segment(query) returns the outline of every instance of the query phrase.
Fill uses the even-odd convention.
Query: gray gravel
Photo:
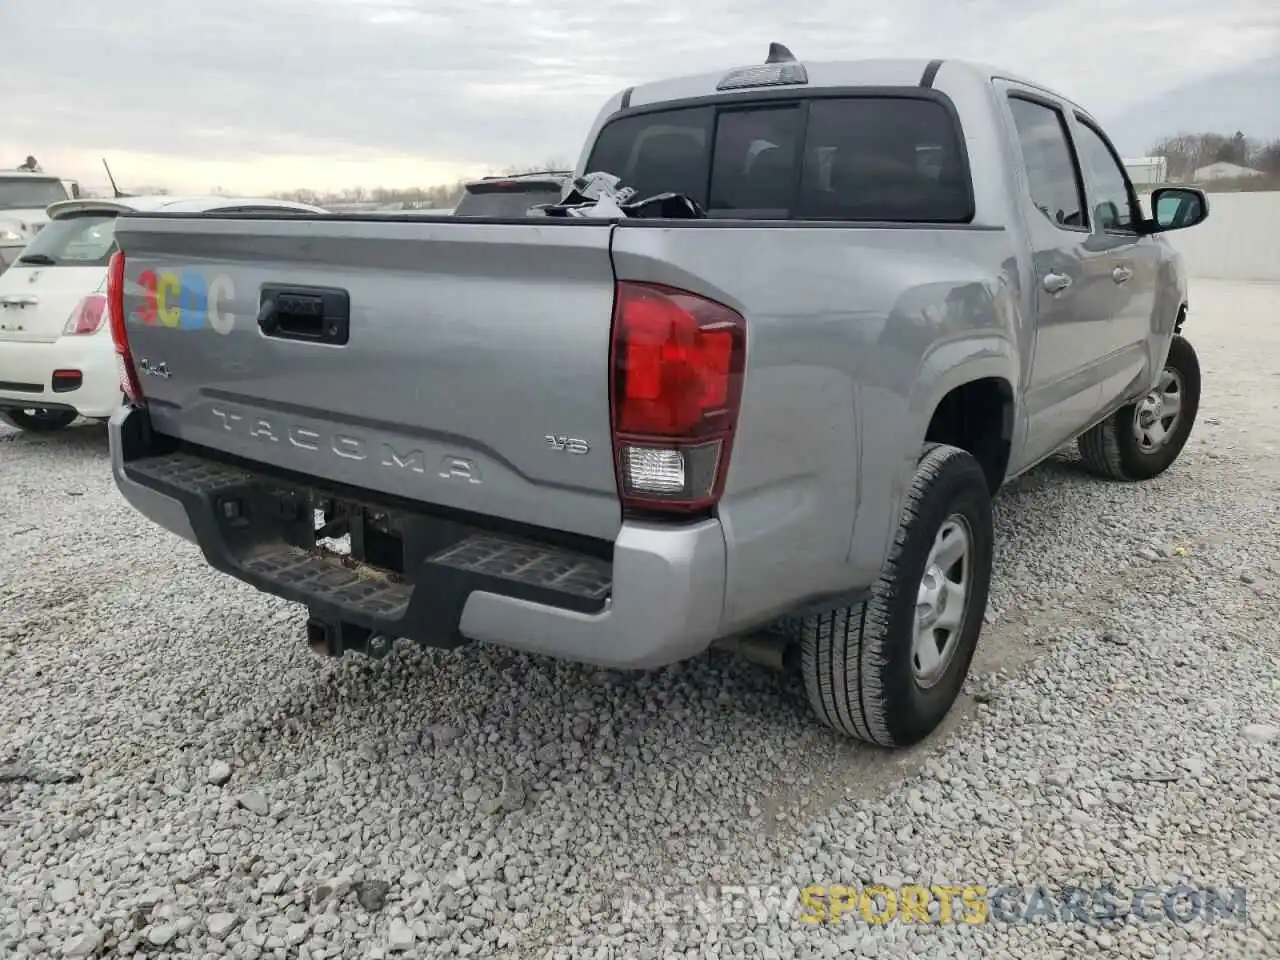
[[[807,719],[799,686],[716,653],[651,675],[624,675],[475,647],[444,654],[400,648],[383,662],[317,660],[305,649],[300,612],[206,569],[196,550],[139,519],[112,488],[102,427],[88,424],[52,437],[0,434],[0,956],[329,957],[542,956],[575,957],[746,956],[1238,957],[1280,954],[1280,407],[1280,286],[1198,282],[1188,332],[1200,351],[1207,381],[1200,423],[1178,466],[1155,483],[1125,487],[1088,478],[1067,455],[1022,479],[1000,498],[998,578],[972,690],[941,734],[920,748],[892,756],[843,743]],[[1250,922],[867,924],[855,914],[834,925],[687,913],[677,898],[660,924],[641,888],[664,887],[673,898],[710,884],[776,886],[873,883],[976,884],[1246,886]]]

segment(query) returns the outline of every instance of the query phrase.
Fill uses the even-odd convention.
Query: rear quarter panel
[[[741,414],[720,510],[729,556],[723,629],[728,633],[787,610],[800,598],[821,599],[871,585],[879,575],[934,405],[953,385],[972,376],[1003,376],[1019,389],[1017,337],[1021,328],[1016,264],[1006,232],[999,229],[909,229],[803,224],[706,223],[677,226],[624,224],[614,233],[614,266],[620,279],[670,283],[716,299],[741,312],[747,321],[747,365]]]

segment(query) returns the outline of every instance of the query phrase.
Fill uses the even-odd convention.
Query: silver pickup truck
[[[214,568],[308,608],[307,635],[317,651],[381,653],[400,636],[441,648],[473,640],[619,668],[652,668],[696,655],[716,642],[766,635],[802,675],[815,713],[839,732],[887,746],[911,744],[934,730],[958,696],[983,624],[993,561],[992,494],[1076,438],[1087,465],[1114,480],[1142,480],[1164,472],[1183,448],[1197,412],[1201,381],[1195,352],[1180,333],[1188,308],[1181,261],[1159,234],[1204,220],[1206,196],[1181,186],[1154,191],[1148,218],[1107,136],[1084,109],[1052,91],[1001,71],[959,61],[799,62],[777,47],[764,64],[639,86],[617,94],[601,109],[576,170],[612,172],[641,197],[672,190],[695,200],[707,216],[693,219],[465,218],[361,215],[122,215],[110,275],[110,314],[128,405],[109,424],[113,472],[124,497],[145,516],[197,544]]]

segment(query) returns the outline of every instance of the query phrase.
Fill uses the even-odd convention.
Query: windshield
[[[32,265],[51,266],[106,266],[115,247],[114,234],[116,215],[99,213],[54,220],[47,224],[22,252],[18,262]]]
[[[42,210],[54,202],[70,199],[65,187],[59,179],[23,178],[0,178],[0,210],[29,209],[37,209]]]
[[[955,118],[941,102],[924,96],[877,96],[867,95],[682,107],[625,115],[606,124],[595,142],[587,170],[612,173],[642,198],[669,191],[684,194],[704,207],[710,217],[731,218],[909,222],[966,222],[972,215],[972,195],[964,150]]]
[[[504,218],[517,218],[527,216],[530,206],[559,202],[562,192],[560,187],[547,183],[532,183],[495,190],[490,188],[480,193],[466,192],[453,212],[455,216],[466,216]]]

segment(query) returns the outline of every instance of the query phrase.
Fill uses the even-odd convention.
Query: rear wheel
[[[1172,342],[1167,360],[1154,389],[1134,403],[1126,405],[1079,438],[1077,445],[1085,465],[1093,472],[1110,479],[1132,481],[1150,479],[1164,472],[1176,459],[1187,442],[1198,412],[1201,388],[1201,374],[1197,356],[1191,344],[1179,335]]]
[[[28,408],[26,409],[10,409],[0,412],[0,417],[18,429],[31,432],[53,432],[64,428],[69,425],[76,419],[77,415],[74,411],[60,410],[51,410],[40,408]]]
[[[953,446],[929,446],[919,463],[889,559],[867,602],[799,619],[798,625],[802,670],[808,698],[817,716],[833,728],[852,737],[885,746],[906,746],[920,741],[938,726],[955,703],[974,654],[987,603],[994,539],[989,489],[983,469],[969,453]]]

